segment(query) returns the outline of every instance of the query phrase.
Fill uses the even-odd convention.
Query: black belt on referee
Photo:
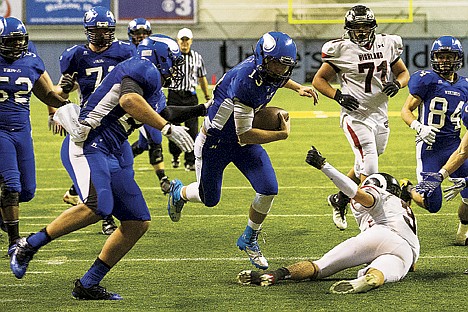
[[[192,91],[178,90],[173,90],[169,89],[168,91],[169,93],[173,93],[178,95],[182,97],[186,97],[191,96],[196,94],[197,93],[192,93]]]

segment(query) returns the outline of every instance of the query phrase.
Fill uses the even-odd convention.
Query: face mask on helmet
[[[16,60],[21,57],[22,54],[28,51],[28,35],[26,29],[24,25],[19,19],[13,17],[9,17],[4,19],[4,23],[2,23],[0,27],[4,27],[3,28],[0,35],[0,55],[8,61],[12,61]]]
[[[372,44],[375,38],[375,31],[377,24],[375,19],[374,14],[370,9],[366,7],[361,5],[357,5],[348,11],[345,16],[345,26],[346,32],[352,42],[357,44],[362,47],[368,46]]]
[[[129,23],[127,30],[129,41],[130,41],[137,46],[141,41],[151,35],[152,32],[150,23],[147,20],[143,18],[136,18]]]
[[[376,174],[372,174],[365,179],[362,184],[363,186],[370,185],[371,185],[386,191],[398,197],[400,196],[401,192],[401,188],[397,180],[392,176],[388,174],[384,173],[374,173]]]
[[[115,19],[112,12],[101,6],[97,6],[92,8],[84,14],[84,22],[83,22],[88,42],[100,49],[106,47],[110,46],[114,40],[115,28]]]
[[[264,81],[276,87],[282,87],[290,79],[293,70],[296,64],[297,50],[295,43],[288,35],[280,32],[270,32],[262,36],[262,37],[258,42],[254,51],[258,72]]]
[[[449,74],[454,73],[460,69],[463,61],[464,55],[461,44],[459,40],[451,36],[443,36],[436,40],[433,44],[430,55],[431,59],[431,65],[434,71],[441,74]]]
[[[182,81],[183,77],[183,66],[185,62],[181,54],[178,44],[171,38],[167,36],[158,34],[159,35],[153,35],[145,39],[138,45],[137,54],[151,61],[157,68],[161,74],[163,87],[173,86],[174,87],[178,87]]]

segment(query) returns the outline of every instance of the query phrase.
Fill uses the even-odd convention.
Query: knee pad
[[[262,214],[268,214],[271,208],[275,195],[264,195],[257,193],[252,204],[252,208],[256,211]]]
[[[162,144],[150,144],[149,147],[149,161],[151,165],[156,165],[162,162],[163,162]]]
[[[15,206],[19,206],[19,192],[4,190],[2,190],[1,195],[1,205],[2,207]]]

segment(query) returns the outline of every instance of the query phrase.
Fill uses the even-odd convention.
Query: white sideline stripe
[[[245,262],[247,258],[245,257],[227,257],[217,258],[197,257],[195,258],[124,258],[119,262],[208,262],[212,261],[219,262]],[[90,259],[59,259],[61,260],[53,259],[36,259],[31,262],[36,262],[45,263],[49,265],[62,265],[63,263],[90,262]],[[311,259],[318,259],[322,256],[314,255],[306,257],[268,257],[268,260],[279,261],[297,261]],[[437,260],[452,259],[468,259],[468,255],[464,256],[432,256],[420,256],[419,259]],[[27,274],[51,274],[51,271],[28,271]],[[0,271],[1,275],[11,274],[11,271]]]
[[[302,170],[305,168],[309,168],[309,167],[305,165],[303,166],[275,166],[274,169],[277,170]],[[145,164],[145,167],[139,167],[140,163],[135,163],[134,166],[134,171],[154,171],[154,169],[150,167]],[[63,168],[36,168],[36,172],[43,171],[48,171],[46,172],[55,171],[64,171],[66,170],[62,167]],[[401,169],[409,169],[413,170],[415,169],[415,165],[399,165],[398,168]],[[394,168],[394,166],[392,165],[382,165],[379,167],[386,168]],[[234,167],[229,167],[225,169],[228,170],[235,170],[237,171],[238,169]],[[349,153],[341,153],[344,155],[349,155]],[[337,165],[337,169],[341,169],[341,167]],[[399,152],[400,154],[404,154],[405,153]],[[414,153],[407,153],[409,155]],[[350,168],[346,168],[347,171]],[[142,166],[144,165],[142,164],[140,165]],[[344,171],[344,166],[343,169]]]
[[[269,214],[267,218],[273,218],[277,217],[281,218],[316,217],[330,217],[332,214]],[[245,218],[245,214],[230,215],[224,214],[219,215],[219,214],[215,215],[211,214],[205,215],[189,215],[185,214],[183,218],[211,218],[215,217],[230,218]],[[426,217],[428,216],[433,217],[450,216],[459,215],[456,213],[433,213],[435,214],[427,213],[423,213],[419,214],[416,214],[417,218]],[[55,218],[57,215],[53,215],[49,216],[27,216],[21,217],[22,220],[29,219],[48,219]],[[152,216],[152,218],[168,218],[167,214],[163,215]],[[80,233],[92,233],[92,231],[84,231],[80,230]],[[31,223],[27,225],[32,225]]]
[[[335,187],[334,185],[328,186],[311,186],[313,185],[307,186],[283,186],[279,185],[279,187],[280,191],[286,189],[303,189],[307,190],[314,189],[334,189]],[[222,189],[225,190],[243,190],[245,189],[252,190],[252,188],[249,184],[249,186],[223,186]],[[36,191],[63,191],[63,188],[58,187],[56,188],[37,188]],[[159,190],[159,187],[144,187],[140,186],[141,191],[142,190]],[[55,204],[54,206],[67,206],[72,207],[69,205],[64,203],[59,205]]]
[[[27,274],[49,274],[54,273],[51,271],[27,271]],[[10,275],[13,273],[10,271],[0,271],[0,275]],[[25,284],[21,284],[17,286],[26,286]],[[43,260],[39,260],[36,262],[45,261]],[[7,286],[5,285],[1,285],[0,283],[0,286]],[[35,284],[31,284],[35,286],[37,285]],[[29,286],[31,285],[26,285]]]

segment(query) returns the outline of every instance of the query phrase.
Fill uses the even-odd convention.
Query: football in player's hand
[[[281,108],[277,107],[270,107],[268,106],[261,109],[255,113],[252,126],[254,128],[266,130],[276,131],[281,129],[281,124],[280,113],[287,122],[289,119],[289,113],[285,110]]]

